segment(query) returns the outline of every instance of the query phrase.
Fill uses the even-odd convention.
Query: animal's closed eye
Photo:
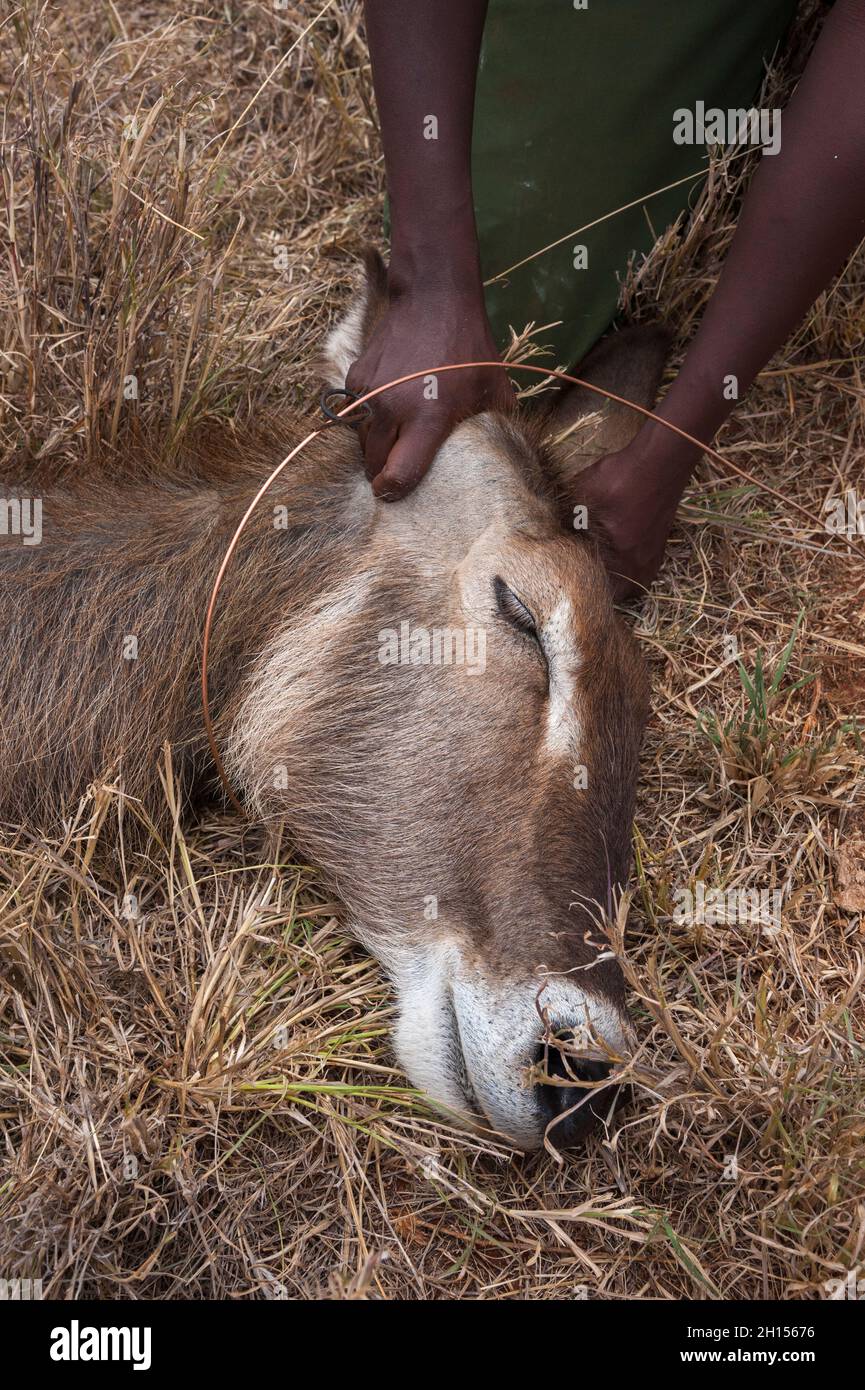
[[[492,580],[498,609],[501,615],[517,629],[532,637],[540,644],[540,638],[536,621],[529,608],[507,585],[501,577],[497,576]]]

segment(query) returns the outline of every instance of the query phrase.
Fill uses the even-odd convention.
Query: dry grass
[[[431,1113],[394,1068],[387,1040],[392,1003],[377,967],[345,937],[309,866],[265,862],[258,834],[220,816],[176,833],[144,863],[110,864],[99,851],[99,824],[114,811],[112,790],[99,788],[61,844],[34,843],[25,829],[5,828],[0,851],[0,1209],[0,1276],[38,1276],[57,1297],[571,1297],[579,1285],[598,1298],[825,1297],[825,1281],[865,1265],[865,1103],[862,896],[843,884],[863,871],[863,745],[854,718],[864,713],[865,599],[861,560],[792,511],[704,465],[638,630],[655,663],[655,697],[637,825],[634,903],[623,953],[641,1044],[629,1070],[635,1098],[586,1154],[514,1158],[502,1147],[454,1131]],[[62,7],[18,7],[2,25],[4,230],[0,421],[5,446],[52,470],[70,467],[101,439],[122,445],[138,429],[165,428],[169,441],[207,416],[234,419],[286,396],[307,402],[312,356],[380,214],[381,179],[357,5],[335,0],[310,28],[320,5],[113,4],[110,0],[72,0]],[[816,512],[861,472],[865,417],[860,346],[865,328],[865,257],[858,255],[766,373],[720,441],[730,457]],[[688,228],[668,234],[624,289],[632,315],[668,318],[684,343],[717,276],[750,160],[718,160]],[[782,891],[779,930],[735,920],[694,927],[676,919],[676,893],[696,884]],[[787,72],[772,76],[773,92],[787,90],[814,29],[806,14]],[[138,401],[123,399],[127,376],[138,377]]]

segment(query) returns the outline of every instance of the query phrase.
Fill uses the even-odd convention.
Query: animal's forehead
[[[470,418],[457,426],[438,450],[431,467],[417,488],[399,505],[385,508],[378,519],[381,532],[410,543],[415,554],[422,553],[429,545],[452,558],[467,551],[481,533],[498,526],[556,534],[557,527],[551,504],[543,497],[544,477],[538,453],[518,424],[491,413]]]
[[[453,489],[461,481],[469,488],[480,488],[491,494],[491,505],[497,501],[513,502],[513,489],[524,490],[535,496],[543,486],[543,474],[538,450],[526,424],[517,417],[507,417],[498,413],[489,412],[465,420],[455,428],[439,450],[435,462],[435,469],[441,478],[449,478]]]

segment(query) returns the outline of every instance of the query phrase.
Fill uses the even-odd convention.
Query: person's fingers
[[[393,501],[403,498],[414,489],[428,470],[447,431],[446,426],[432,429],[428,426],[422,429],[415,426],[402,431],[390,451],[385,465],[375,477],[373,484],[373,493],[382,500]]]
[[[372,482],[384,468],[397,438],[398,425],[390,418],[379,413],[372,416],[361,442],[364,456],[364,468],[367,478]]]
[[[376,418],[378,401],[369,402],[368,408],[361,410],[362,418],[356,428],[359,441],[365,458],[368,438],[372,426]],[[346,389],[358,396],[365,394],[367,389],[362,375],[357,369],[359,364],[355,362],[350,367],[346,375],[345,382]]]
[[[626,576],[610,572],[608,576],[614,603],[622,603],[643,595],[646,590]]]
[[[356,428],[357,437],[360,444],[364,460],[365,462],[367,445],[370,429],[373,422],[373,416],[364,415],[364,417],[358,424]]]
[[[491,382],[486,394],[485,408],[493,410],[500,410],[506,412],[512,409],[515,403],[516,393],[506,370],[502,369],[501,371],[493,370],[491,378]]]
[[[356,359],[350,366],[346,374],[345,381],[345,388],[357,395],[361,395],[365,393],[368,388],[363,379],[363,373],[360,369],[360,359]]]

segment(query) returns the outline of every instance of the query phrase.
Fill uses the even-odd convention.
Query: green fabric
[[[795,12],[796,0],[589,0],[587,9],[575,9],[572,0],[490,0],[479,71],[473,152],[473,180],[484,276],[489,278],[547,244],[637,198],[705,167],[705,146],[673,143],[674,111],[704,101],[707,108],[746,109],[756,98],[765,68]],[[553,346],[557,362],[577,363],[615,316],[620,279],[632,252],[644,253],[695,196],[702,180],[695,180],[569,239],[487,289],[487,306],[497,341],[506,343],[509,323],[519,330],[530,320],[539,325],[562,319],[563,327],[545,332],[539,341]],[[574,268],[574,246],[581,243],[587,247],[588,269]]]

